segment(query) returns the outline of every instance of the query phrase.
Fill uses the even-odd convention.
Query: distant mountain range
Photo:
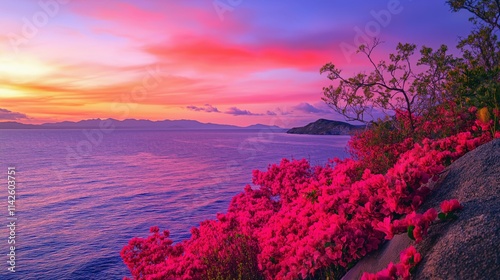
[[[226,129],[252,129],[256,130],[263,129],[269,129],[276,132],[284,132],[285,129],[275,126],[269,126],[261,124],[257,124],[244,127],[209,123],[203,123],[193,120],[167,120],[157,121],[145,120],[127,119],[122,121],[114,119],[90,119],[76,122],[64,121],[65,122],[47,123],[38,125],[26,124],[15,122],[0,122],[0,129],[84,129],[99,128],[103,123],[112,124],[115,129],[144,130],[181,130]]]
[[[292,134],[302,134],[325,135],[350,135],[357,131],[364,129],[366,127],[363,125],[352,125],[348,123],[337,121],[323,119],[322,118],[303,127],[296,127],[288,130],[287,133]]]

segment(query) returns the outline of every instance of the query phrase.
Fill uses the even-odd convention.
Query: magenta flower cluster
[[[168,231],[160,232],[158,227],[151,228],[151,235],[146,238],[134,238],[122,249],[121,256],[135,279],[304,279],[327,270],[346,269],[368,253],[377,249],[384,239],[390,239],[395,234],[410,230],[414,240],[420,241],[438,214],[433,208],[422,214],[414,213],[430,191],[427,185],[450,163],[469,151],[492,139],[492,135],[485,127],[434,140],[427,139],[408,148],[406,142],[404,152],[399,152],[398,161],[384,174],[376,174],[365,168],[361,161],[351,159],[335,160],[324,166],[312,166],[305,160],[283,160],[278,164],[270,165],[267,171],[253,171],[253,182],[258,188],[247,185],[243,192],[233,198],[226,214],[217,214],[217,220],[203,221],[198,228],[193,228],[191,238],[174,245]],[[400,264],[390,266],[382,273],[389,276],[398,274],[404,278],[422,257],[411,247],[402,253]],[[443,213],[452,212],[460,207],[457,201],[442,202]],[[394,279],[390,278],[372,278],[368,274],[364,279]]]
[[[446,220],[448,215],[454,215],[456,211],[460,210],[464,207],[455,199],[443,201],[440,206],[442,211],[438,216],[437,211],[432,208],[428,210],[423,214],[417,214],[413,212],[407,215],[404,219],[391,221],[389,217],[384,218],[384,220],[377,225],[376,229],[386,233],[386,239],[392,239],[395,234],[407,232],[409,236],[417,242],[422,241],[423,236],[426,234],[429,227],[436,219],[439,216],[441,220]],[[399,279],[410,280],[412,271],[422,258],[421,254],[417,252],[413,246],[411,246],[400,253],[400,262],[396,264],[391,262],[386,268],[376,273],[363,273],[361,280],[395,280]]]

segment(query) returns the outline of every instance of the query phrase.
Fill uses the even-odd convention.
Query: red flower
[[[437,212],[434,208],[430,208],[430,209],[426,211],[423,215],[423,219],[427,222],[429,222],[429,223],[435,220],[438,214]]]
[[[421,254],[417,252],[417,250],[412,246],[409,247],[401,252],[400,257],[400,262],[407,265],[412,265],[412,266],[420,262],[421,260]]]
[[[393,238],[394,234],[394,229],[390,218],[389,217],[385,217],[383,221],[384,222],[379,222],[375,228],[377,230],[382,232],[386,234],[385,239],[390,240]]]
[[[449,213],[463,208],[460,204],[458,200],[454,199],[450,200],[446,200],[442,202],[440,206],[443,213]]]

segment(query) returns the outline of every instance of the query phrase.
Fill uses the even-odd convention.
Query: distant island
[[[364,129],[366,127],[363,125],[352,125],[346,122],[336,121],[324,119],[320,119],[307,125],[303,127],[295,127],[288,130],[287,133],[292,134],[301,134],[324,135],[350,135],[357,131]]]
[[[285,129],[275,126],[271,126],[260,124],[256,124],[243,127],[232,125],[228,125],[208,123],[203,123],[193,120],[164,120],[160,121],[142,120],[133,119],[119,120],[108,118],[110,119],[91,119],[74,122],[68,121],[52,123],[48,123],[37,125],[29,124],[25,124],[17,122],[0,122],[0,129],[86,129],[99,128],[104,122],[107,126],[111,126],[115,129],[130,130],[200,130],[223,129],[235,129],[260,130],[264,129],[273,131],[274,132],[284,132]]]

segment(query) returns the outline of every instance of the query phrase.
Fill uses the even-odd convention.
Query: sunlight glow
[[[0,87],[0,98],[14,98],[25,97],[29,95],[21,91],[9,88],[4,87]]]
[[[39,61],[32,59],[27,58],[11,59],[5,59],[0,59],[0,76],[14,82],[21,82],[34,80],[42,77],[46,76],[55,70],[54,68]]]

